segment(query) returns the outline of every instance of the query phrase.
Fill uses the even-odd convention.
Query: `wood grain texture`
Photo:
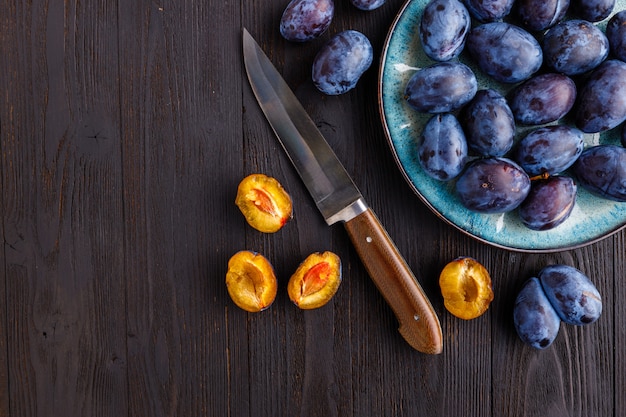
[[[116,9],[83,9],[75,2],[33,2],[14,4],[8,8],[8,25],[3,27],[3,50],[9,66],[3,73],[2,149],[5,259],[6,341],[9,373],[9,415],[118,415],[126,410],[126,390],[124,318],[123,275],[123,223],[109,221],[122,216],[119,146],[118,88],[112,80],[117,79]],[[108,32],[113,29],[113,43]]]
[[[390,0],[375,12],[358,12],[347,2],[337,2],[332,28],[322,38],[307,44],[289,44],[280,37],[278,25],[285,1],[49,0],[0,0],[0,134],[2,266],[0,291],[0,417],[149,416],[337,416],[620,417],[626,407],[626,280],[626,230],[582,249],[546,254],[524,254],[493,248],[469,238],[441,221],[412,193],[397,168],[380,124],[377,101],[377,67],[365,73],[356,90],[337,98],[320,95],[310,81],[310,65],[321,44],[339,30],[358,29],[370,38],[378,59],[388,29],[403,0]],[[422,276],[422,285],[441,320],[445,351],[437,356],[419,354],[398,335],[396,318],[370,279],[342,226],[327,227],[261,113],[244,75],[241,54],[241,28],[246,26],[281,72],[348,170],[411,268]],[[604,310],[599,322],[583,327],[563,325],[554,345],[541,353],[521,344],[512,324],[512,303],[523,282],[549,263],[567,263],[587,273],[603,296]],[[446,263],[459,256],[474,256],[491,271],[495,298],[486,314],[473,321],[461,321],[445,311],[438,287],[438,274]],[[266,235],[249,228],[234,204],[237,182],[254,171],[277,177],[294,199],[294,218],[276,234]],[[272,262],[279,280],[279,295],[270,309],[257,315],[243,312],[229,300],[224,281],[228,258],[240,249],[260,251]],[[302,312],[289,301],[285,287],[290,276],[310,252],[332,250],[342,258],[343,281],[336,295],[325,308]]]

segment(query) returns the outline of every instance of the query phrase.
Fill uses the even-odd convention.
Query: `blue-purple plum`
[[[485,89],[477,92],[475,96],[464,108],[460,116],[460,122],[464,129],[468,145],[470,149],[482,156],[504,156],[513,146],[516,128],[513,114],[505,98],[498,92],[492,89]]]
[[[327,95],[337,95],[345,93],[355,87],[362,74],[370,67],[373,60],[373,48],[368,38],[360,32],[353,30],[348,30],[339,33],[332,37],[319,51],[314,60],[312,68],[312,80],[317,89]]]
[[[481,22],[491,22],[498,21],[509,15],[512,9],[515,0],[464,0],[464,2],[471,15],[477,20]]]
[[[552,229],[558,226],[568,219],[573,209],[576,200],[577,188],[575,183],[572,178],[564,176],[552,176],[545,179],[532,181],[529,194],[519,207],[518,212],[521,220],[524,225],[530,229],[539,231]]]
[[[436,61],[448,61],[458,56],[463,49],[467,35],[469,31],[471,23],[471,17],[466,7],[458,0],[430,0],[425,7],[420,21],[419,30],[419,38],[424,51],[427,56]]]
[[[600,293],[588,277],[579,270],[569,265],[557,264],[544,267],[538,275],[543,291],[562,321],[572,325],[587,325],[598,320],[602,312],[602,301]]]
[[[420,141],[418,147],[418,151],[419,161],[423,169],[429,176],[442,181],[448,181],[458,176],[463,169],[467,161],[468,149],[464,133],[460,124],[455,116],[449,113],[443,114],[436,114],[427,122],[420,136]]]
[[[505,83],[516,83],[528,79],[541,67],[543,60],[542,50],[537,40],[527,31],[517,26],[504,22],[492,22],[480,25],[471,29],[466,41],[466,48],[471,56],[482,71],[497,81]]]
[[[591,73],[590,77],[579,91],[575,120],[577,126],[585,133],[596,133],[612,129],[626,120],[626,63],[618,60],[607,60]]]
[[[596,25],[584,20],[574,19],[561,22],[549,30],[545,35],[542,42],[544,61],[547,66],[558,72],[571,76],[585,73],[597,67],[608,57],[609,45],[606,35]]]
[[[481,213],[503,213],[511,211],[518,207],[527,196],[530,190],[530,179],[523,169],[509,159],[495,157],[476,160],[468,164],[465,170],[458,178],[456,185],[456,193],[461,203],[470,210]]]
[[[575,14],[582,19],[592,22],[598,22],[603,20],[609,16],[615,7],[615,0],[572,0],[572,9]]]
[[[534,76],[517,87],[512,91],[509,102],[516,121],[522,124],[529,125],[536,125],[543,124],[555,121],[566,115],[574,105],[576,97],[576,86],[573,80],[565,75],[556,73],[547,73]]]
[[[623,61],[626,61],[626,10],[622,10],[611,17],[608,22],[606,28],[606,33],[609,43],[610,50],[615,57]]]
[[[522,23],[522,26],[532,31],[541,31],[549,28],[560,22],[565,16],[570,4],[570,0],[517,0],[517,12]]]
[[[409,80],[405,88],[405,98],[410,106],[417,111],[425,113],[443,113],[456,110],[471,100],[477,92],[477,80],[474,73],[468,66],[457,61],[440,63],[418,70]]]
[[[282,15],[279,26],[281,35],[287,40],[294,42],[306,42],[317,38],[327,30],[331,23],[334,16],[334,12],[335,8],[333,0],[291,0],[286,7]]]
[[[626,202],[626,148],[618,145],[605,144],[593,146],[584,150],[572,168],[579,184],[584,188],[601,197],[620,202]]]
[[[386,0],[350,0],[352,5],[361,10],[368,11],[374,10],[382,6],[382,5],[386,3]]]
[[[532,276],[524,285],[515,299],[513,313],[514,325],[518,335],[523,342],[537,349],[545,349],[551,345],[557,337],[560,327],[561,320],[548,299],[542,288],[538,278]]]
[[[556,175],[571,167],[580,156],[583,151],[584,143],[584,135],[580,130],[568,125],[550,125],[533,130],[520,140],[515,149],[513,159],[531,176],[537,176],[543,174]]]

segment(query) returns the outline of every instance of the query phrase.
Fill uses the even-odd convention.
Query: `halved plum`
[[[483,314],[488,308],[494,297],[491,279],[489,274],[485,267],[476,260],[470,257],[460,257],[446,264],[441,273],[439,282],[446,309],[455,316],[462,319],[468,320],[476,318]]]
[[[336,293],[342,280],[341,263],[339,256],[329,251],[322,252],[324,253],[317,252],[310,255],[302,262],[290,279],[288,285],[288,294],[291,300],[301,309],[313,309],[321,307],[326,304]]]
[[[249,225],[258,230],[265,233],[274,233],[281,229],[292,217],[292,201],[290,196],[276,179],[263,174],[251,174],[242,180],[239,185],[235,202],[244,216]]]
[[[262,255],[248,250],[238,252],[231,257],[228,263],[228,270],[226,276],[226,283],[229,295],[237,306],[249,312],[258,312],[266,309],[274,302],[277,292],[277,280],[272,266],[268,260]]]

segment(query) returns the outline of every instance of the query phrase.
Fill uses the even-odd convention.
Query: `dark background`
[[[467,416],[618,417],[626,407],[626,307],[626,231],[584,248],[549,254],[524,254],[493,248],[469,238],[435,217],[409,188],[394,161],[379,119],[377,97],[377,61],[350,93],[330,98],[317,92],[310,81],[310,64],[323,41],[344,29],[356,29],[370,37],[378,60],[389,28],[403,1],[393,0],[373,12],[357,11],[347,0],[337,1],[334,21],[323,38],[305,45],[289,44],[281,38],[277,27],[287,0],[28,0],[1,0],[0,5],[0,78],[1,224],[4,245],[0,257],[0,416],[269,416]],[[323,132],[423,284],[442,322],[444,353],[432,357],[412,350],[398,334],[395,318],[371,282],[341,226],[326,227],[260,111],[243,72],[240,35],[244,25],[261,44]],[[582,328],[563,326],[555,343],[545,351],[535,351],[520,342],[512,324],[512,301],[523,282],[549,263],[567,263],[588,274],[603,295],[604,311],[598,323]],[[445,311],[436,280],[445,263],[460,255],[476,257],[491,273],[496,298],[485,315],[473,321],[461,321]],[[276,234],[264,235],[248,227],[234,203],[237,185],[245,175],[258,171],[278,178],[294,199],[294,219]],[[228,258],[241,249],[260,251],[272,262],[279,278],[279,294],[271,309],[258,314],[244,313],[229,300],[224,281]],[[309,253],[329,249],[342,257],[344,280],[335,298],[322,309],[303,312],[290,303],[285,290],[288,277]]]

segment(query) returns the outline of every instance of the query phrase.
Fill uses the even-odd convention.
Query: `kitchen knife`
[[[412,272],[374,213],[370,208],[331,148],[277,70],[248,31],[243,28],[243,49],[245,69],[255,96],[268,121],[296,169],[328,225],[342,221],[362,262],[377,287],[393,311],[399,323],[399,331],[403,337],[414,349],[427,354],[437,354],[442,352],[442,333],[439,320],[430,302]]]

